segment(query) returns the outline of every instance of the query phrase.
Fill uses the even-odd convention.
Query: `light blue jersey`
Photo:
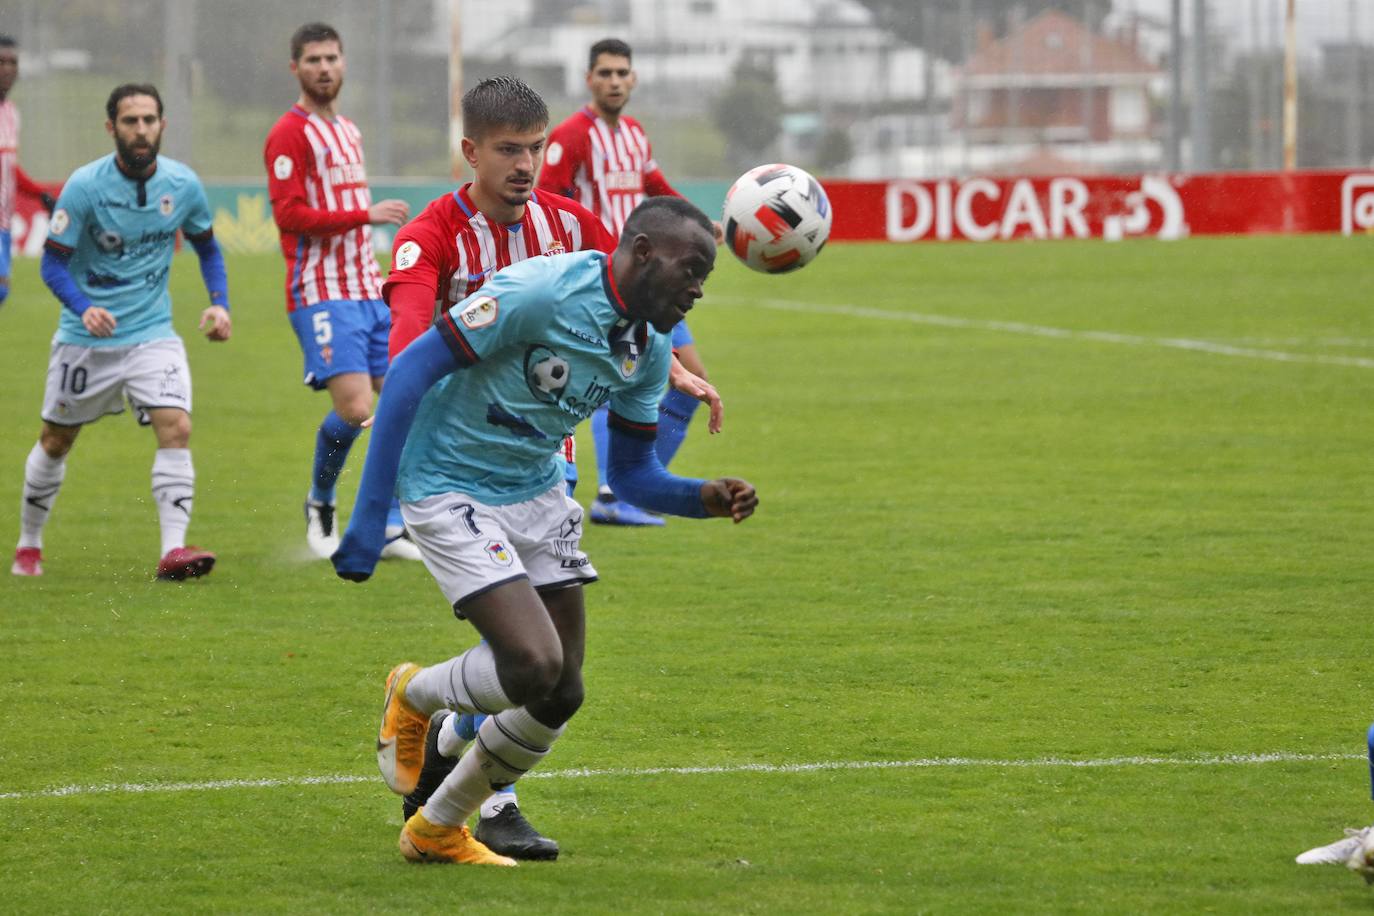
[[[463,367],[441,380],[424,396],[402,453],[397,487],[400,497],[408,502],[447,492],[463,492],[491,505],[505,505],[533,498],[563,479],[562,459],[555,454],[562,439],[604,402],[624,425],[652,430],[658,419],[658,404],[667,381],[671,357],[670,336],[630,318],[614,286],[606,253],[591,251],[524,260],[495,273],[478,292],[455,305],[436,326]]]
[[[56,342],[92,347],[125,346],[176,336],[172,326],[168,276],[178,228],[189,236],[199,236],[211,229],[212,219],[203,186],[194,172],[182,163],[159,156],[154,174],[146,180],[130,178],[119,170],[113,153],[77,169],[64,186],[49,224],[48,245],[72,254],[68,268],[79,289],[95,305],[111,311],[118,323],[111,337],[102,338],[89,334],[73,311],[63,308]]]

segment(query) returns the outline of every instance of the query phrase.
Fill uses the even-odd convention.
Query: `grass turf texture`
[[[1296,353],[1374,357],[1367,239],[1266,238],[1173,242],[835,247],[797,276],[755,277],[724,255],[691,325],[728,406],[725,435],[708,438],[699,419],[674,468],[682,473],[743,475],[758,485],[763,507],[745,526],[672,519],[663,531],[588,529],[585,543],[603,579],[589,590],[588,702],[521,799],[532,820],[564,845],[561,861],[512,871],[411,867],[395,851],[400,801],[371,783],[0,799],[6,907],[29,911],[384,910],[771,912],[1369,911],[1371,891],[1343,869],[1294,866],[1293,854],[1374,820],[1359,759],[1095,768],[963,766],[784,773],[556,777],[557,770],[964,758],[1015,760],[1263,754],[1359,754],[1369,719],[1374,370],[759,307],[758,298],[1163,337],[1182,337]],[[279,258],[230,258],[235,339],[212,346],[193,330],[204,299],[193,256],[178,257],[173,292],[195,379],[197,498],[190,539],[221,555],[209,580],[180,586],[152,582],[158,536],[147,484],[154,439],[123,415],[82,431],[46,538],[44,579],[0,581],[0,793],[79,785],[376,775],[371,747],[386,670],[402,658],[433,663],[472,643],[419,564],[385,564],[370,584],[350,586],[304,555],[301,514],[315,427],[328,405],[299,385],[300,359],[281,306]],[[34,439],[55,306],[29,261],[19,261],[0,325],[5,342],[0,531],[15,534],[23,460]],[[340,504],[346,514],[361,467],[361,446],[345,470]],[[583,432],[584,482],[593,476],[591,440]]]

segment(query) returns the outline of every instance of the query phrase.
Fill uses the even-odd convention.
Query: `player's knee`
[[[358,427],[372,414],[372,402],[371,397],[350,399],[335,406],[335,413],[343,420],[351,426]]]
[[[585,698],[585,689],[580,675],[570,678],[566,677],[558,684],[548,698],[545,704],[564,721],[571,718],[579,709]]]
[[[176,414],[159,425],[158,432],[159,445],[164,448],[184,448],[188,447],[192,429],[191,417],[187,413],[178,411]]]
[[[556,645],[548,648],[531,646],[505,653],[500,661],[500,680],[507,694],[515,705],[522,705],[548,697],[558,685],[562,670],[563,659],[561,649]]]
[[[50,459],[61,459],[71,450],[75,436],[75,431],[57,430],[45,426],[40,434],[39,445]]]

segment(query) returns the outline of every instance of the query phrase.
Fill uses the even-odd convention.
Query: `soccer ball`
[[[827,196],[815,178],[802,169],[787,164],[768,164],[751,169],[737,180],[726,195],[723,217],[725,244],[748,268],[767,273],[782,273],[803,267],[818,255],[828,238],[832,221],[832,213]]]
[[[568,362],[546,347],[532,347],[526,358],[527,381],[532,391],[542,400],[557,401],[562,391],[568,383],[570,375],[570,368]]]

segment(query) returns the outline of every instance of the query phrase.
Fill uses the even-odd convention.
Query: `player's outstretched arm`
[[[658,459],[652,434],[645,435],[617,426],[624,423],[612,413],[608,426],[610,437],[608,483],[617,497],[646,509],[687,517],[731,517],[738,523],[751,515],[759,503],[754,488],[746,482],[733,478],[706,480],[679,477],[668,472]]]
[[[394,360],[385,378],[373,425],[373,432],[352,516],[339,548],[330,558],[340,578],[361,582],[371,577],[384,545],[386,520],[398,472],[402,449],[424,394],[439,380],[460,366],[438,331],[431,329],[419,337]]]

